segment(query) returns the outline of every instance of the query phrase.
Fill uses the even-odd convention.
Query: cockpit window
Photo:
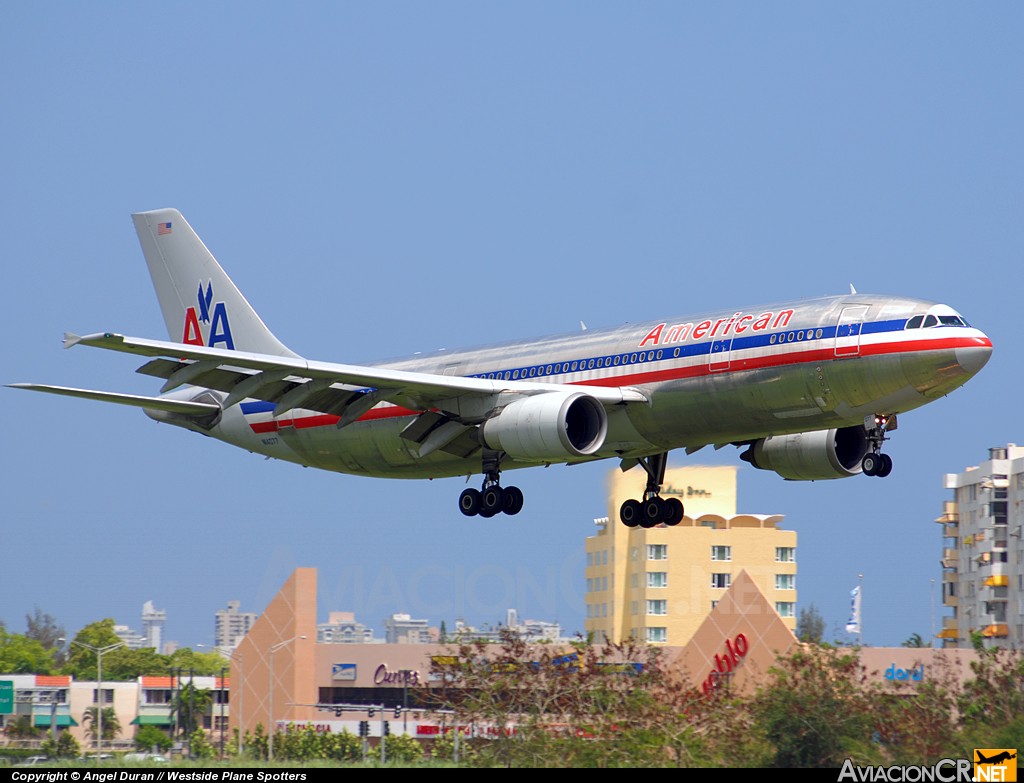
[[[908,320],[905,328],[909,329],[928,328],[940,326],[969,327],[964,319],[957,315],[941,315],[937,316],[928,314],[930,315],[917,315],[912,317]]]

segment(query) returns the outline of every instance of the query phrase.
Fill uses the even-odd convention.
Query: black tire
[[[876,476],[881,466],[881,462],[880,455],[875,453],[868,453],[863,457],[861,466],[864,474],[870,476]]]
[[[504,487],[504,505],[503,510],[506,515],[516,515],[522,510],[524,503],[524,496],[521,490],[515,486]]]
[[[891,473],[893,466],[893,460],[888,454],[881,454],[881,464],[878,470],[877,475],[880,477],[886,477]]]
[[[637,526],[640,522],[642,509],[640,502],[634,499],[628,499],[620,506],[620,521],[626,526],[632,528]]]
[[[499,486],[493,485],[482,490],[481,495],[481,515],[492,516],[503,511],[505,504],[505,491]]]
[[[682,503],[678,498],[672,497],[664,500],[665,512],[665,516],[664,521],[667,526],[673,526],[677,525],[682,521],[684,514],[684,507]]]
[[[473,488],[468,488],[461,493],[459,499],[459,507],[461,512],[467,516],[475,516],[479,514],[481,509],[481,493],[477,490]]]
[[[641,526],[645,528],[651,528],[664,521],[666,514],[665,502],[659,497],[652,497],[644,502],[642,506],[642,513]]]

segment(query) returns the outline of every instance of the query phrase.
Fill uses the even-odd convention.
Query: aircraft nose
[[[980,371],[988,361],[992,352],[992,342],[986,337],[978,337],[973,345],[957,347],[955,353],[957,362],[967,374],[973,375]]]

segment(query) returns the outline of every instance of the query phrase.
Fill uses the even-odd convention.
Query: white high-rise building
[[[148,601],[143,604],[142,615],[142,635],[145,640],[143,647],[153,648],[158,652],[162,652],[162,645],[163,629],[166,622],[166,610],[156,610],[152,601]]]
[[[935,520],[943,526],[943,605],[953,612],[946,616],[938,636],[946,647],[972,648],[974,636],[987,647],[1024,648],[1024,451],[1024,447],[1009,444],[989,449],[989,459],[960,473],[945,475],[945,487],[954,492],[954,500],[945,502],[943,514]]]
[[[239,611],[240,607],[240,601],[229,601],[226,609],[218,610],[215,615],[215,646],[219,648],[232,649],[236,647],[241,640],[255,623],[258,617],[256,613]]]

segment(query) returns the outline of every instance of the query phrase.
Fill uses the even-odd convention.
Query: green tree
[[[901,643],[901,647],[912,648],[921,648],[930,647],[931,643],[925,643],[921,635],[915,632],[909,637]]]
[[[224,669],[228,668],[226,659],[217,652],[197,652],[189,648],[180,648],[166,658],[169,667],[186,671],[190,671],[197,676],[219,676]]]
[[[191,681],[184,685],[180,686],[174,696],[171,707],[172,715],[176,715],[175,724],[181,727],[186,736],[190,736],[192,731],[203,724],[203,716],[208,713],[213,702],[213,694],[210,690],[197,688]]]
[[[825,629],[825,620],[815,605],[812,604],[805,608],[801,608],[798,618],[796,633],[799,640],[806,643],[820,644],[823,640]]]
[[[26,622],[27,626],[26,637],[39,642],[44,649],[54,651],[55,663],[58,667],[63,664],[63,655],[62,650],[64,642],[65,632],[64,627],[57,624],[55,618],[51,615],[43,612],[37,607],[32,615],[26,615]]]
[[[872,699],[866,687],[867,676],[857,653],[814,645],[805,645],[791,655],[782,657],[770,671],[768,681],[758,693],[753,703],[755,720],[774,749],[771,765],[778,767],[840,767],[844,759],[856,756],[855,750],[867,748],[872,732]]]
[[[63,759],[73,759],[79,757],[81,753],[80,745],[73,735],[66,731],[62,731],[55,742],[52,738],[49,738],[41,744],[41,751],[50,758]]]
[[[207,737],[205,731],[201,728],[195,728],[189,738],[189,743],[190,753],[193,758],[202,759],[210,759],[216,756],[216,750]]]
[[[139,751],[146,752],[156,748],[161,752],[167,752],[173,745],[173,740],[163,731],[156,726],[148,725],[138,727],[134,741],[136,747]]]
[[[0,627],[0,672],[14,674],[52,674],[55,669],[55,651],[51,649],[46,649],[39,641],[20,634],[13,634]]]

